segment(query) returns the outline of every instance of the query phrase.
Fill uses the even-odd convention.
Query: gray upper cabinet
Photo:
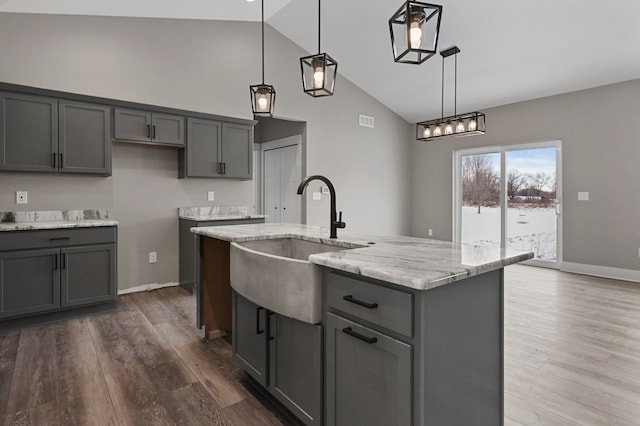
[[[187,118],[187,141],[185,151],[179,153],[179,177],[218,177],[247,180],[252,178],[253,164],[253,126],[243,124],[227,123],[218,121],[195,118]]]
[[[78,173],[107,175],[111,175],[110,107],[102,105],[83,103],[29,95],[9,93],[0,93],[0,170],[7,171]]]
[[[222,172],[220,154],[220,146],[222,138],[222,122],[203,119],[187,118],[187,136],[186,159],[184,151],[180,153],[179,177],[222,177]]]
[[[239,179],[252,179],[253,144],[253,127],[251,126],[227,123],[223,123],[222,128],[222,138],[221,153],[224,177]]]
[[[101,105],[59,100],[59,146],[60,150],[58,166],[61,172],[70,173],[85,173],[111,175],[110,107]]]
[[[121,108],[115,108],[114,125],[114,139],[124,141],[136,141],[146,143],[172,146],[183,147],[185,142],[184,117],[154,112]]]
[[[57,99],[28,95],[0,92],[0,170],[8,171],[51,172],[57,170],[58,145],[58,103]]]

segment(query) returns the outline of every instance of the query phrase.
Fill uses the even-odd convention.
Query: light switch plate
[[[330,194],[329,188],[325,186],[323,186],[322,189],[322,193],[325,194]]]
[[[312,197],[313,200],[316,201],[321,200],[322,196],[321,192],[313,192]]]
[[[26,191],[16,191],[16,204],[27,204],[28,202],[28,192]]]
[[[589,192],[578,192],[578,200],[581,201],[588,201],[589,199]]]
[[[214,191],[208,191],[207,194],[207,200],[210,201],[214,201]]]
[[[157,252],[149,252],[149,263],[157,263]]]

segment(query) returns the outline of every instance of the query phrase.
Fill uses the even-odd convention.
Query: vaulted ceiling
[[[456,44],[461,50],[458,59],[458,112],[465,112],[622,81],[640,78],[640,0],[615,0],[607,3],[590,0],[540,0],[533,2],[506,0],[433,0],[443,6],[439,51]],[[399,0],[323,0],[322,5],[322,49],[338,60],[338,72],[410,122],[439,117],[441,102],[441,56],[434,56],[422,65],[397,64],[393,61],[387,20],[403,3]],[[223,20],[260,21],[260,0],[183,0],[179,2],[163,0],[86,0],[81,2],[73,0],[0,0],[0,12],[39,13]],[[267,23],[308,51],[314,53],[317,49],[317,0],[265,0]],[[445,76],[445,115],[453,113],[453,69],[448,61]]]

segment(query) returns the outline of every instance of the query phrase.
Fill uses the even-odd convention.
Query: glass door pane
[[[506,186],[507,195],[506,228],[506,248],[534,251],[536,261],[556,262],[558,258],[557,247],[558,196],[557,192],[557,148],[549,147],[529,149],[511,150],[505,152]]]
[[[470,155],[461,155],[459,164],[461,188],[462,192],[460,219],[460,242],[481,246],[501,247],[501,232],[501,153],[483,153]]]

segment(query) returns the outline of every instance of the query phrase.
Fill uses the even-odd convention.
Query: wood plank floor
[[[243,374],[231,361],[229,343],[223,339],[202,343],[200,330],[195,329],[195,298],[179,288],[166,288],[161,290],[120,296],[117,311],[31,328],[0,332],[0,424],[11,425],[211,425],[288,425],[293,423],[283,413],[255,392]],[[505,425],[640,425],[640,285],[518,265],[506,268],[505,293]]]

